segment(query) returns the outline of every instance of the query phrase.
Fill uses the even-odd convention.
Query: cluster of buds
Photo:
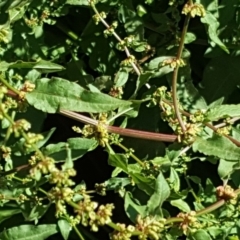
[[[199,224],[196,217],[196,212],[194,211],[192,211],[188,213],[180,213],[176,216],[183,219],[183,221],[181,222],[179,227],[182,229],[184,234],[187,234],[189,228],[194,228],[198,227]]]
[[[131,47],[134,43],[135,39],[136,38],[132,35],[129,36],[124,38],[124,40],[120,41],[117,45],[117,49],[121,51],[122,51],[126,48],[124,47]]]
[[[108,135],[107,125],[106,121],[107,121],[105,114],[101,114],[99,118],[99,121],[97,125],[96,126],[90,125],[85,125],[83,129],[82,130],[78,127],[73,126],[75,127],[71,128],[78,133],[82,133],[84,136],[85,137],[94,137],[99,143],[99,145],[104,147],[108,143],[109,133]]]
[[[179,58],[181,59],[175,58],[171,58],[164,60],[160,65],[159,67],[168,66],[172,67],[170,68],[182,67],[186,65],[186,64],[183,59]]]
[[[102,196],[105,196],[106,194],[106,184],[105,183],[101,183],[101,184],[96,183],[95,185],[95,189],[96,193],[97,193]]]
[[[96,25],[98,25],[98,23],[102,20],[100,19],[105,19],[107,17],[105,12],[101,12],[101,13],[93,15],[93,17],[92,17]]]
[[[54,159],[49,157],[45,157],[44,159],[39,161],[37,157],[34,156],[33,155],[29,161],[30,166],[31,165],[35,165],[32,169],[31,167],[30,174],[33,178],[39,170],[41,174],[47,174],[56,171],[56,168]]]
[[[121,99],[123,94],[123,90],[122,87],[118,87],[114,86],[110,89],[109,95],[115,98]]]
[[[195,16],[204,17],[206,13],[206,12],[202,4],[194,3],[195,4],[187,3],[186,3],[183,8],[182,13],[183,14],[187,15],[188,13],[193,19]]]
[[[114,208],[114,205],[112,204],[105,204],[107,205],[102,205],[98,207],[97,212],[96,210],[95,214],[91,214],[90,220],[89,222],[90,227],[91,225],[91,230],[97,232],[99,226],[102,226],[111,222],[112,212]]]
[[[202,131],[202,126],[201,124],[197,124],[187,123],[185,124],[186,130],[184,134],[183,135],[182,129],[179,125],[176,131],[176,132],[178,136],[178,141],[188,145],[188,144],[193,142],[198,134]]]
[[[27,25],[32,28],[37,26],[39,22],[38,18],[37,17],[33,17],[29,19],[25,19],[25,21],[26,25]]]
[[[116,224],[118,228],[118,230],[113,230],[115,231],[110,234],[110,240],[130,240],[133,232],[134,232],[135,228],[135,227],[131,225],[127,226],[125,224],[121,224],[119,223],[117,224]]]
[[[3,29],[0,29],[0,43],[3,42],[6,44],[9,43],[10,39],[10,36],[11,34],[9,30],[5,28],[1,28]]]
[[[10,97],[5,97],[4,106],[5,104],[6,109],[15,109],[19,106],[18,105],[17,101]]]
[[[70,168],[63,171],[59,171],[61,170],[56,169],[53,171],[52,171],[50,176],[49,177],[49,182],[53,184],[56,184],[58,187],[63,186],[73,186],[75,183],[69,178],[76,175],[76,173],[75,169]]]
[[[232,186],[227,185],[223,186],[221,186],[217,187],[216,192],[218,198],[220,199],[229,200],[234,199],[238,196],[237,195],[234,190],[234,189],[230,187]]]
[[[25,134],[27,135],[27,139],[24,144],[26,148],[30,148],[35,144],[40,141],[44,139],[44,137],[40,134],[30,133]]]
[[[3,99],[6,94],[8,91],[6,87],[4,86],[0,86],[0,99]]]
[[[22,132],[23,131],[27,131],[31,128],[31,124],[26,120],[25,119],[21,119],[14,122],[14,123],[9,130],[10,130],[11,133],[14,133],[14,135],[16,138],[20,136]],[[34,141],[31,143],[35,142],[35,140],[37,141],[39,141],[35,139],[36,136],[31,135],[30,137],[34,139]],[[40,139],[41,138],[38,137],[43,135],[40,135],[36,138],[39,138],[39,140],[42,140],[43,138],[43,137]]]
[[[85,195],[84,199],[78,203],[78,207],[74,209],[76,214],[77,214],[77,218],[82,225],[85,226],[91,226],[91,230],[97,232],[99,226],[102,226],[111,222],[111,218],[113,209],[114,209],[114,205],[110,204],[102,205],[98,207],[98,203],[93,201],[91,201],[90,197],[87,195]]]
[[[3,145],[1,146],[2,158],[6,159],[9,158],[10,158],[11,154],[11,148],[9,147],[7,147]]]
[[[205,116],[205,111],[203,110],[199,110],[197,111],[189,117],[189,120],[193,123],[202,123],[204,122],[206,117]]]
[[[43,10],[43,11],[40,18],[41,20],[42,21],[43,21],[49,17],[50,15],[50,11],[47,9]]]
[[[35,88],[35,84],[32,83],[28,81],[25,81],[21,89],[21,91],[26,92],[32,92]]]
[[[56,216],[58,217],[62,215],[67,213],[66,208],[65,201],[71,201],[73,196],[74,192],[71,188],[66,187],[64,188],[55,187],[53,188],[52,188],[48,195],[50,199],[54,202],[55,202],[56,208]]]
[[[144,161],[144,167],[142,171],[142,173],[151,178],[155,178],[159,175],[160,169],[160,165],[156,164],[151,161]]]
[[[136,60],[134,56],[132,55],[129,56],[129,57],[121,62],[121,66],[126,66],[124,67],[128,66],[132,66],[131,65],[136,63]]]
[[[141,240],[145,240],[149,239],[156,240],[160,239],[161,235],[165,228],[165,223],[166,219],[162,218],[163,219],[156,219],[153,217],[149,217],[143,218],[139,215],[136,220],[137,221],[136,226],[136,230],[142,233],[138,236],[138,239]]]
[[[114,21],[116,22],[113,22],[111,26],[110,26],[105,30],[104,31],[104,35],[107,39],[108,36],[112,36],[114,32],[118,25],[118,22]]]
[[[18,202],[21,203],[25,202],[25,201],[29,200],[28,197],[23,194],[20,194],[17,199]]]

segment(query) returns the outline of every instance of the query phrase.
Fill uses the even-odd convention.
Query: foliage
[[[1,156],[0,173],[1,180],[0,205],[0,239],[65,239],[106,239],[119,240],[137,239],[170,240],[185,239],[189,240],[240,239],[239,204],[240,184],[239,175],[240,143],[239,66],[240,62],[239,33],[239,1],[235,0],[188,0],[32,0],[3,0],[0,4],[0,82]],[[95,189],[90,189],[79,174],[76,165],[89,151],[94,151],[98,146],[108,153],[108,163],[112,168],[112,175],[105,182],[95,183]],[[76,120],[71,131],[78,135],[58,142],[51,141],[55,128],[43,132],[46,115],[55,113]],[[108,196],[112,192],[122,199],[125,221],[120,220],[115,212],[118,207],[115,203],[98,201],[99,197]],[[88,174],[93,175],[93,169],[88,169]],[[85,124],[82,128],[77,121]]]

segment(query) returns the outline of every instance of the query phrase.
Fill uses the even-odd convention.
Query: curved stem
[[[181,127],[183,132],[187,131],[186,130],[183,120],[182,120],[178,105],[177,92],[177,82],[179,66],[177,65],[175,69],[174,69],[172,81],[172,92],[173,102],[175,113]],[[190,18],[190,14],[188,14],[185,19],[184,26],[182,32],[181,38],[178,51],[176,58],[177,60],[181,59],[181,57],[183,50],[184,46],[184,42],[188,27]]]

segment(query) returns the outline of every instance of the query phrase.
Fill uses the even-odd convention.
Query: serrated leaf
[[[36,226],[32,225],[22,225],[20,226],[7,229],[0,233],[0,239],[3,240],[44,240],[48,238],[50,236],[56,233],[57,233],[57,225],[55,224],[44,224]]]
[[[168,198],[170,194],[170,190],[169,186],[164,177],[162,173],[160,173],[157,178],[155,182],[155,189],[153,194],[150,198],[147,203],[147,211],[149,215],[155,215],[156,213],[156,211],[160,209],[164,201]]]
[[[62,219],[58,220],[58,223],[57,223],[60,230],[61,234],[64,239],[65,240],[67,240],[72,229],[72,227],[66,219]]]
[[[225,117],[235,117],[240,116],[240,104],[236,105],[224,105],[218,106],[209,110],[207,113],[206,118],[209,121],[215,121]]]
[[[228,49],[227,48],[223,42],[222,42],[218,36],[218,31],[219,23],[215,17],[214,16],[214,15],[207,11],[204,17],[201,17],[201,22],[205,24],[207,27],[208,31],[208,35],[210,39],[226,52],[229,53]]]
[[[218,157],[218,158],[236,162],[239,161],[240,157],[240,148],[239,148],[228,139],[222,136],[219,136],[215,134],[212,138],[206,139],[202,139],[204,138],[197,137],[194,143],[193,144],[193,149],[195,152],[198,151],[206,155]]]
[[[191,209],[187,203],[181,199],[176,199],[178,200],[174,200],[170,201],[171,205],[176,207],[180,210],[187,213],[191,211]]]
[[[68,81],[60,78],[54,78],[50,79],[44,78],[37,81],[36,89],[32,92],[26,94],[26,98],[29,104],[40,110],[50,113],[56,113],[60,109],[65,109],[74,111],[85,112],[91,112],[95,113],[100,112],[106,112],[117,108],[123,106],[130,105],[130,102],[125,101],[114,98],[102,93],[93,93],[84,89],[79,85],[73,82]]]

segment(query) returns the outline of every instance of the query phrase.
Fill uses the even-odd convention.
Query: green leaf
[[[24,202],[20,207],[23,215],[26,221],[35,221],[35,224],[39,218],[40,219],[45,213],[46,213],[50,206],[50,204],[46,205],[38,205],[32,206],[32,204],[28,202]]]
[[[0,223],[2,223],[2,222],[16,214],[20,213],[22,211],[18,208],[13,208],[3,207],[5,208],[1,208],[0,211]]]
[[[129,74],[126,70],[122,69],[120,69],[117,73],[115,77],[114,82],[116,87],[120,87],[124,85],[128,80]]]
[[[161,207],[164,201],[168,198],[170,194],[170,190],[169,186],[164,177],[162,173],[160,173],[157,178],[155,182],[155,190],[153,194],[150,198],[147,203],[147,211],[149,215],[155,215],[157,210],[159,210]]]
[[[59,219],[57,225],[58,223],[58,226],[60,230],[61,234],[64,239],[65,240],[67,240],[72,229],[72,227],[66,219]]]
[[[222,159],[220,159],[218,169],[218,174],[221,179],[226,179],[224,178],[231,176],[229,175],[233,172],[234,168],[234,165],[239,165],[238,163],[234,162],[227,161]]]
[[[224,105],[218,106],[209,110],[206,115],[206,119],[209,121],[216,121],[222,118],[231,117],[235,117],[240,116],[240,104],[236,105]]]
[[[18,61],[14,63],[9,63],[8,68],[18,68],[23,69],[27,68],[31,69],[35,69],[41,72],[42,73],[49,73],[56,72],[64,70],[64,67],[60,66],[60,65],[47,61],[40,59],[42,60],[40,60],[36,62],[28,62]]]
[[[63,160],[64,162],[67,157],[67,148],[70,148],[72,151],[72,159],[75,160],[79,158],[89,151],[91,151],[95,149],[98,145],[97,141],[93,139],[81,138],[69,138],[66,143],[62,142],[55,144],[51,144],[45,147],[43,151],[45,155],[51,156],[51,157],[55,159],[55,161],[62,162]]]
[[[139,76],[136,83],[136,88],[134,94],[135,96],[136,94],[141,87],[146,84],[153,75],[153,73],[151,72],[145,72]]]
[[[115,154],[109,153],[109,156],[108,161],[109,165],[120,168],[121,169],[125,172],[127,173],[128,171],[127,164],[128,160],[124,154]]]
[[[187,203],[181,199],[176,199],[178,200],[174,200],[170,201],[171,205],[176,207],[182,211],[187,213],[191,211],[191,209]]]
[[[60,78],[54,78],[50,79],[44,78],[37,81],[37,85],[35,90],[33,92],[26,94],[26,98],[29,104],[42,111],[50,113],[56,113],[60,109],[65,109],[74,111],[85,112],[93,112],[93,113],[110,111],[122,106],[130,105],[130,102],[125,101],[114,98],[102,93],[93,93],[86,90],[77,84]]]
[[[175,169],[173,168],[171,168],[170,171],[170,175],[169,180],[171,183],[173,189],[177,192],[180,190],[180,180],[178,175]]]
[[[57,233],[57,225],[55,224],[43,224],[41,225],[36,226],[32,225],[23,225],[16,227],[14,227],[7,229],[0,233],[0,239],[3,240],[44,240],[48,238],[50,236],[56,233]]]
[[[211,240],[211,238],[208,233],[204,230],[200,229],[201,230],[198,230],[192,234],[192,236],[193,240]]]
[[[206,155],[211,156],[215,156],[221,159],[238,162],[240,158],[240,148],[239,148],[228,139],[222,136],[214,135],[213,137],[208,139],[204,139],[199,137],[198,136],[193,144],[193,149],[195,152],[198,151]]]
[[[214,16],[214,15],[207,11],[204,17],[201,17],[201,22],[205,24],[207,27],[208,31],[208,35],[211,40],[226,52],[229,53],[228,49],[227,48],[223,42],[222,42],[218,36],[218,31],[217,31],[219,26],[219,22],[217,20]]]
[[[184,43],[187,44],[188,44],[196,40],[196,35],[193,33],[189,32],[188,31],[184,40]]]
[[[81,5],[79,6],[83,5],[86,6],[90,6],[89,3],[89,1],[87,0],[67,0],[66,3],[66,4],[73,5]]]
[[[240,67],[239,69],[240,61],[240,57],[226,56],[225,54],[224,56],[213,58],[206,67],[204,71],[203,78],[201,84],[204,88],[201,93],[207,101],[209,103],[210,103],[224,96],[225,98],[229,96],[236,88],[239,83]]]
[[[143,206],[137,204],[131,199],[133,198],[131,193],[130,192],[126,192],[124,200],[124,208],[127,215],[134,224],[136,221],[137,216],[139,215],[143,217],[145,217],[146,206],[145,205]]]
[[[120,178],[114,177],[104,182],[104,186],[105,186],[107,190],[113,190],[117,191],[121,189],[122,188],[123,188],[128,185],[131,184],[131,179],[129,178]]]

